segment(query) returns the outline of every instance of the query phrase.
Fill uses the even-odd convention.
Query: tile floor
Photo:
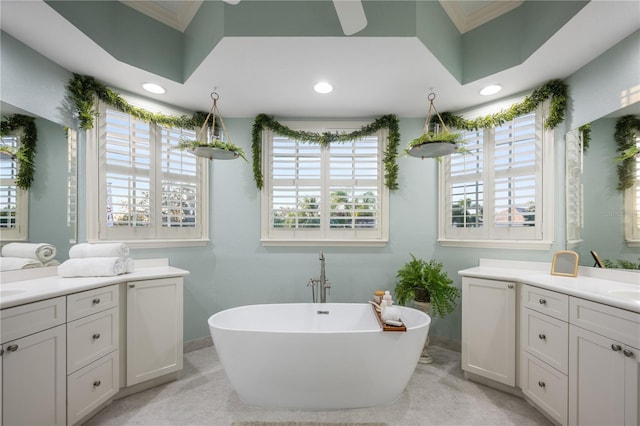
[[[87,422],[86,426],[111,425],[198,425],[229,426],[235,422],[263,421],[278,422],[306,421],[311,422],[352,422],[356,423],[377,422],[386,423],[390,426],[455,425],[551,425],[549,421],[522,399],[464,379],[460,365],[460,353],[435,346],[429,348],[434,360],[434,364],[419,364],[409,384],[399,399],[392,404],[380,407],[329,411],[306,411],[265,408],[247,405],[240,401],[224,374],[214,347],[210,346],[185,354],[184,369],[180,379],[119,400],[115,401]]]

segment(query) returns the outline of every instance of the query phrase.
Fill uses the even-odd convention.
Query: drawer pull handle
[[[546,335],[541,333],[541,334],[538,335],[539,339],[544,340],[546,340]]]
[[[539,304],[544,305],[546,305],[547,301],[546,300],[541,298],[540,300],[539,298]]]
[[[539,381],[538,384],[539,387],[544,389],[545,387],[546,389],[546,383],[542,381]]]
[[[622,350],[622,347],[620,345],[616,344],[612,344],[611,347],[612,350],[614,351],[618,351]]]
[[[4,348],[0,348],[0,356],[2,356],[3,355],[5,351],[4,352]]]
[[[93,382],[93,386],[95,387],[99,387],[101,385],[101,381],[99,380],[97,380]]]
[[[513,289],[514,288],[514,284],[508,284],[508,286],[506,286],[510,289]]]
[[[7,347],[7,351],[10,352],[14,352],[18,350],[19,346],[16,344],[12,344]]]
[[[101,298],[96,298],[92,300],[92,304],[95,305],[99,304],[101,300],[99,299]]]
[[[631,350],[625,349],[624,348],[623,353],[626,357],[633,357],[634,355],[634,354]]]
[[[95,340],[99,339],[101,337],[100,333],[95,333],[94,335],[93,333],[92,339]]]

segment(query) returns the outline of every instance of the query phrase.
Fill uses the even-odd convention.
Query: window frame
[[[16,173],[16,177],[12,179],[1,179],[1,185],[13,186],[16,189],[15,228],[1,228],[1,242],[18,241],[24,241],[28,240],[29,198],[29,189],[22,189],[17,186],[17,173],[19,170],[19,162],[14,158]],[[16,151],[20,148],[23,133],[23,129],[18,129],[8,133],[5,137],[17,138]]]
[[[549,109],[549,102],[547,101],[537,107],[535,111],[536,158],[540,157],[536,164],[536,213],[539,211],[541,215],[536,214],[536,223],[533,237],[514,237],[505,234],[504,230],[498,230],[493,226],[486,226],[475,228],[465,228],[451,233],[450,183],[448,174],[450,168],[451,156],[442,158],[439,168],[438,242],[445,247],[504,248],[546,250],[552,247],[554,240],[554,129],[545,129],[544,125]],[[483,211],[495,210],[492,195],[495,191],[495,172],[492,166],[493,157],[495,152],[495,141],[492,135],[495,129],[490,128],[481,130],[490,132],[483,142],[483,163],[481,175],[484,194],[488,194],[489,201],[484,200]],[[506,106],[503,102],[464,114],[465,118],[472,119],[476,117],[498,112]],[[494,223],[492,213],[488,223]]]
[[[378,191],[378,228],[374,231],[364,229],[343,232],[335,231],[328,233],[326,225],[317,231],[283,230],[275,230],[271,225],[273,178],[272,156],[273,152],[273,138],[276,133],[269,129],[264,128],[262,132],[262,170],[265,170],[263,187],[261,191],[261,245],[266,246],[384,246],[389,243],[389,190],[385,184],[384,169],[384,154],[388,141],[389,131],[385,128],[381,129],[376,133],[379,143],[377,149],[378,160],[377,169],[378,178],[374,181]],[[286,121],[281,123],[293,130],[313,132],[350,132],[358,129],[369,123],[360,121]],[[326,147],[321,147],[321,188],[330,187],[329,171],[329,153]],[[351,237],[346,234],[356,234]]]
[[[87,220],[87,241],[95,243],[117,241],[126,242],[131,248],[151,248],[205,246],[210,240],[209,235],[209,174],[208,159],[196,157],[196,182],[200,190],[196,216],[200,219],[200,232],[194,233],[192,228],[175,228],[174,236],[169,236],[164,232],[160,223],[152,223],[150,232],[137,238],[131,238],[129,233],[125,230],[109,234],[106,230],[106,171],[103,167],[104,147],[106,139],[100,141],[100,136],[105,130],[106,120],[101,118],[106,116],[106,108],[117,109],[108,105],[102,101],[97,101],[97,108],[98,113],[94,127],[87,131],[86,168],[87,177],[86,194],[88,218],[100,218],[96,220]],[[150,191],[162,186],[161,154],[162,150],[161,138],[162,126],[150,122],[150,143],[152,147],[151,158],[154,164],[149,173],[151,185]],[[145,103],[141,107],[165,114],[178,115],[184,115],[184,112],[176,111]],[[156,202],[153,208],[159,211],[160,202]],[[187,231],[181,234],[180,229]]]

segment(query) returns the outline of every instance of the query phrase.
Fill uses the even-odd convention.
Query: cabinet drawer
[[[115,395],[119,389],[118,371],[119,367],[119,354],[117,350],[110,354],[96,361],[68,376],[67,379],[67,410],[68,424],[74,424],[90,413],[95,409]]]
[[[528,285],[523,285],[521,289],[521,302],[522,306],[541,312],[564,321],[568,321],[569,311],[569,304],[567,295]]]
[[[56,297],[58,298],[49,299],[24,305],[6,309],[0,310],[0,335],[2,343],[19,338],[65,323],[65,297]]]
[[[537,312],[530,309],[523,309],[522,313],[521,328],[521,348],[557,369],[564,374],[568,374],[568,323],[561,321],[557,319]]]
[[[568,406],[568,380],[567,376],[548,366],[523,350],[522,355],[521,385],[523,393],[555,420],[561,424],[567,424]]]
[[[574,297],[570,297],[570,323],[630,346],[640,347],[640,314]]]
[[[67,321],[71,321],[80,318],[118,306],[118,285],[111,285],[113,286],[104,287],[74,294],[67,296]]]
[[[113,308],[107,311],[101,312],[67,323],[67,342],[68,346],[67,365],[67,375],[73,372],[95,360],[117,349],[119,345],[119,312],[118,308]]]

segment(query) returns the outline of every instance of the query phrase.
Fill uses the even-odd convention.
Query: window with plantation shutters
[[[551,244],[552,218],[550,214],[553,187],[551,183],[553,169],[552,146],[552,131],[544,130],[543,107],[534,112],[520,116],[497,127],[462,132],[464,145],[462,151],[442,159],[440,170],[440,207],[439,240],[444,245],[467,245],[493,247],[504,247],[513,246],[531,248],[545,248]]]
[[[625,190],[624,196],[625,226],[625,239],[629,247],[640,247],[640,155],[636,154],[634,158],[635,160],[635,180],[633,185],[629,188]],[[640,150],[640,135],[636,137],[636,145]]]
[[[196,131],[192,129],[169,128],[135,118],[101,103],[96,129],[97,160],[99,191],[97,197],[99,221],[93,229],[95,240],[144,241],[173,241],[206,240],[208,227],[207,210],[207,189],[208,175],[205,161],[178,148],[181,139],[195,139]]]
[[[310,142],[294,140],[265,130],[263,134],[264,155],[265,184],[263,189],[262,240],[264,244],[322,244],[369,245],[384,244],[388,239],[388,190],[384,185],[382,158],[388,131],[384,130],[361,139],[345,142],[333,142],[326,146]],[[318,127],[318,123],[290,123],[289,128],[317,132],[351,132],[361,127],[363,123],[343,123]]]
[[[17,184],[18,164],[17,158],[7,152],[0,152],[0,233],[2,241],[21,240],[26,240],[28,236],[28,191],[18,188]],[[1,146],[5,148],[10,152],[16,152],[20,145],[20,134],[2,136]]]

